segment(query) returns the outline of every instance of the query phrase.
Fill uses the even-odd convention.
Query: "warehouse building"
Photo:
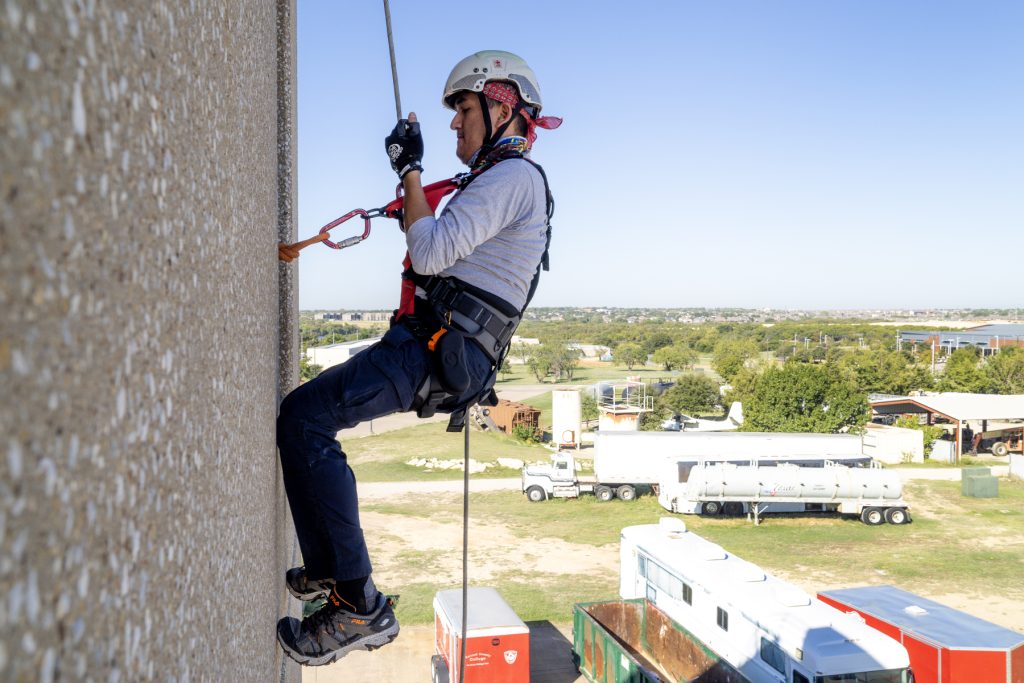
[[[956,349],[973,347],[980,349],[983,355],[995,354],[1000,349],[1010,347],[1024,347],[1024,324],[990,324],[962,330],[941,332],[931,331],[899,331],[899,340],[901,345],[909,345],[922,350],[932,349],[937,353],[950,353]]]

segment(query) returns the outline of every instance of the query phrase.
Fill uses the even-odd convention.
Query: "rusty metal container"
[[[574,606],[573,651],[580,671],[588,681],[605,683],[745,683],[749,680],[714,653],[685,629],[643,598],[605,602],[579,603]]]
[[[507,434],[511,434],[515,426],[524,425],[536,432],[539,428],[540,410],[526,404],[500,399],[497,406],[489,407],[489,416],[498,427]]]

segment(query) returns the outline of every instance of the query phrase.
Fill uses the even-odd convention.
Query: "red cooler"
[[[526,683],[530,677],[529,648],[529,629],[493,588],[468,588],[468,617],[464,683]],[[460,658],[460,642],[462,626],[462,589],[439,591],[434,600],[435,624],[435,654],[432,658],[432,680],[436,683],[457,683]]]

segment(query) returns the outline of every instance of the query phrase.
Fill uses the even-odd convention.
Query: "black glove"
[[[421,135],[419,122],[410,122],[406,119],[400,119],[391,134],[385,138],[385,146],[392,168],[398,175],[401,180],[411,170],[422,171],[423,141]]]

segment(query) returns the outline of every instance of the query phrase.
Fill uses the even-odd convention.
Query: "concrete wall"
[[[284,670],[274,638],[274,624],[284,607],[281,573],[294,554],[273,442],[278,397],[295,381],[297,343],[294,280],[276,262],[275,243],[293,232],[294,9],[291,0],[109,2],[101,0],[6,0],[0,14],[0,312],[0,651],[0,681],[247,681],[294,678],[294,670]]]

